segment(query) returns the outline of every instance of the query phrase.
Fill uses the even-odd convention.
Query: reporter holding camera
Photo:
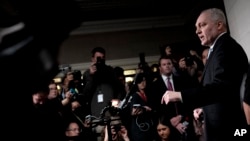
[[[112,139],[110,140],[115,141],[130,141],[128,134],[128,131],[125,126],[124,126],[120,124],[113,124],[115,125],[111,125],[111,129]],[[103,141],[109,141],[108,130],[107,126],[106,125],[104,132],[104,137]]]
[[[107,106],[112,99],[116,99],[118,97],[119,91],[117,90],[116,83],[117,82],[114,71],[113,67],[110,66],[105,63],[106,52],[104,48],[100,47],[95,47],[91,52],[92,57],[91,58],[91,63],[89,69],[86,70],[83,74],[83,92],[79,100],[83,108],[84,113],[85,111],[85,116],[87,115],[91,115],[96,117],[100,117],[100,113],[101,113],[103,108]],[[100,137],[101,130],[105,127],[103,126],[99,129],[100,126],[97,126],[94,132],[98,134]]]

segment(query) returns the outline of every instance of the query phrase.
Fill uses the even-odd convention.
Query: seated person
[[[173,127],[172,127],[170,122],[169,122],[168,118],[163,117],[165,116],[160,116],[158,120],[158,122],[156,126],[158,135],[158,139],[157,137],[156,141],[174,141],[174,140],[171,135],[172,135],[171,132],[172,129],[173,131]]]
[[[79,125],[77,121],[71,120],[66,123],[66,128],[65,132],[66,140],[69,141],[76,141],[80,140],[80,137],[82,130]]]

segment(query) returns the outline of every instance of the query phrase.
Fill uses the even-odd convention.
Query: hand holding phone
[[[70,91],[70,92],[72,95],[76,94],[76,93],[75,89],[71,88]]]
[[[144,108],[139,104],[133,104],[132,115],[138,115],[143,113]]]
[[[133,104],[133,108],[137,108],[142,107],[140,104]]]

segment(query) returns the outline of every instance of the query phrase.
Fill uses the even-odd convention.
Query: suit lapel
[[[213,57],[216,53],[217,51],[220,47],[222,42],[221,41],[222,39],[228,37],[228,34],[226,33],[220,37],[219,38],[215,44],[213,48],[213,51],[211,52],[209,57],[205,65],[204,72],[203,70],[202,78],[201,82],[203,82],[205,73],[206,73],[208,66],[212,64],[210,63],[212,63],[214,59],[213,58],[215,57]]]
[[[160,75],[159,84],[163,86],[161,87],[166,90],[167,90],[167,87],[162,77]]]

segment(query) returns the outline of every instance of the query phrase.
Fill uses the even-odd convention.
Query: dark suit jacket
[[[152,83],[151,90],[151,96],[150,101],[151,99],[152,108],[158,113],[156,114],[168,113],[167,115],[175,116],[176,114],[175,108],[173,103],[171,103],[168,105],[167,106],[168,111],[166,111],[166,106],[165,104],[161,104],[161,99],[164,93],[168,90],[165,84],[163,79],[162,79],[161,75],[159,75],[156,80]],[[178,77],[173,75],[173,77],[174,87],[176,91],[181,90],[181,89],[183,86],[181,79]]]
[[[161,104],[161,99],[164,93],[168,90],[163,79],[162,79],[161,75],[158,75],[156,80],[154,81],[153,82],[150,88],[151,88],[150,97],[150,103],[151,103],[154,110],[158,113],[165,113],[167,112],[165,108],[163,108],[167,106],[165,104]],[[173,79],[175,91],[181,91],[181,90],[194,87],[198,85],[198,80],[195,80],[191,78],[182,76],[177,76],[173,74]],[[167,105],[168,109],[175,109],[174,105],[176,104],[170,103]],[[167,115],[169,115],[176,116],[176,112],[175,110],[167,111],[171,113]],[[180,114],[184,111],[182,110],[183,111],[179,111],[180,113],[178,114]],[[179,102],[178,105],[179,107],[181,102]],[[182,106],[179,108],[183,108]]]
[[[249,66],[247,76],[245,83],[245,89],[243,101],[250,105],[250,63]]]
[[[198,88],[181,91],[183,103],[188,106],[195,108],[203,106],[204,111],[205,123],[205,131],[206,137],[208,141],[220,141],[228,137],[233,137],[235,130],[241,128],[245,123],[245,121],[241,107],[240,96],[240,88],[244,73],[247,71],[248,63],[248,59],[246,54],[243,49],[230,35],[226,33],[219,38],[214,46],[213,51],[210,55],[204,70],[202,81],[202,86]]]
[[[158,117],[162,115],[165,115],[168,120],[169,118],[169,120],[173,117],[180,115],[184,116],[183,121],[180,122],[186,121],[190,123],[188,129],[192,129],[188,131],[188,138],[192,138],[194,134],[193,130],[192,121],[193,118],[192,117],[193,112],[189,109],[190,110],[185,109],[185,108],[181,102],[169,103],[168,105],[164,104],[161,104],[161,99],[164,93],[168,90],[165,84],[163,79],[162,78],[160,74],[152,84],[151,95],[152,93],[150,100],[153,101],[149,103],[151,103],[153,108],[156,112],[154,119],[155,124],[159,123],[158,122]],[[173,75],[173,79],[175,91],[179,91],[185,89],[185,88],[189,88],[196,84],[194,81],[186,77],[178,76]],[[173,128],[173,129],[171,132],[171,133],[176,140],[179,140],[181,137],[181,135],[177,129]],[[193,138],[192,141],[194,141]],[[176,109],[177,107],[177,111]]]

